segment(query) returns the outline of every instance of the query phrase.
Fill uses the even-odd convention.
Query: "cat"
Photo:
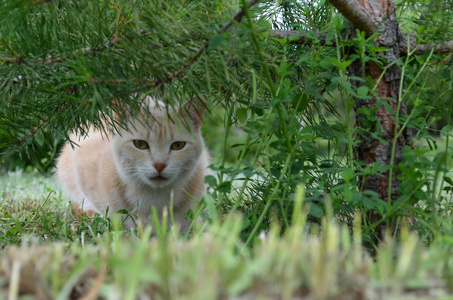
[[[205,110],[203,102],[195,97],[178,110],[170,109],[166,110],[164,104],[148,96],[144,99],[142,110],[134,117],[125,112],[126,121],[116,113],[114,118],[123,125],[113,131],[105,133],[91,129],[85,137],[71,136],[71,140],[78,141],[76,146],[69,143],[64,146],[56,164],[56,177],[63,190],[69,197],[76,213],[92,216],[96,213],[104,215],[108,208],[108,216],[125,209],[129,212],[134,212],[134,218],[123,218],[126,228],[134,228],[136,219],[146,223],[150,220],[153,205],[156,209],[161,222],[164,209],[170,209],[170,197],[173,197],[173,214],[175,223],[179,224],[182,233],[186,232],[190,224],[186,217],[187,211],[200,201],[205,191],[204,178],[207,174],[210,157],[200,131]]]

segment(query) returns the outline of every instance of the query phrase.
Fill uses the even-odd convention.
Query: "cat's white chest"
[[[153,210],[155,209],[160,223],[162,224],[163,214],[166,214],[168,222],[167,228],[171,228],[170,215],[170,209],[174,208],[180,204],[183,196],[179,190],[175,192],[169,189],[161,189],[146,188],[134,191],[129,194],[128,203],[134,207],[131,211],[129,218],[125,218],[124,225],[129,228],[134,228],[137,222],[140,222],[145,225],[153,225]],[[185,232],[187,229],[190,223],[185,217],[186,210],[185,209],[181,215],[181,212],[174,214],[174,221],[180,225],[181,232]],[[135,218],[133,221],[130,217]]]
[[[152,214],[153,207],[155,208],[158,215],[160,216],[165,208],[170,210],[172,192],[168,189],[156,189],[149,187],[144,187],[127,192],[127,200],[130,207],[133,207],[132,211],[133,211],[135,215],[142,219],[148,219]]]

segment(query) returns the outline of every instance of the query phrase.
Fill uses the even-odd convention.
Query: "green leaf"
[[[304,93],[299,93],[294,97],[293,102],[294,107],[297,112],[303,112],[307,108],[309,101],[307,95]]]
[[[225,40],[225,34],[219,34],[221,35],[216,35],[211,37],[208,44],[208,48],[210,49],[214,49],[218,48],[221,43]]]
[[[347,67],[352,64],[352,60],[347,60],[349,61],[345,61],[341,63],[341,66],[342,70],[346,70]]]
[[[237,108],[236,114],[237,120],[241,123],[245,123],[247,119],[247,109],[243,108],[239,108],[238,110]]]
[[[292,41],[298,40],[300,36],[299,34],[292,34],[289,36],[289,40]]]
[[[449,124],[445,126],[444,126],[441,131],[442,135],[445,136],[452,136],[450,132],[452,130],[453,126]]]
[[[259,116],[262,116],[264,113],[263,105],[260,103],[253,103],[251,106],[252,110]]]
[[[224,182],[220,184],[217,188],[218,191],[224,193],[229,193],[231,190],[231,182]]]
[[[444,176],[444,181],[453,186],[453,181],[450,177],[446,176]]]
[[[206,193],[203,197],[203,201],[206,205],[207,210],[209,214],[209,216],[213,221],[217,221],[218,219],[218,212],[215,205],[214,200],[210,194]]]
[[[271,39],[281,44],[282,45],[288,44],[287,43],[287,42],[286,38],[280,38],[282,39],[275,38],[273,38]]]
[[[206,182],[209,186],[214,187],[217,185],[217,181],[215,177],[211,175],[209,175],[205,177],[204,182],[205,184]]]
[[[365,98],[368,94],[369,90],[367,86],[362,86],[358,88],[357,92],[357,96],[360,98]]]
[[[362,199],[360,199],[364,207],[368,209],[373,209],[375,206],[374,201],[368,197],[364,196],[362,197],[360,198]]]
[[[271,106],[275,107],[280,101],[281,100],[277,98],[273,98],[271,101]]]
[[[342,172],[341,171],[341,175],[345,181],[345,182],[349,182],[356,176],[355,171],[349,168],[344,168]]]
[[[312,89],[308,89],[307,88],[306,93],[320,100],[324,100],[324,98],[321,93],[320,93],[316,90]]]
[[[310,202],[310,214],[319,219],[323,217],[324,213],[323,209],[318,205],[312,202],[311,204]]]

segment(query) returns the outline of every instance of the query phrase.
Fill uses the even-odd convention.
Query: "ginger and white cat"
[[[108,208],[109,216],[120,210],[134,211],[135,218],[148,223],[154,205],[160,218],[165,208],[170,210],[170,198],[173,193],[173,212],[175,223],[180,224],[182,233],[186,231],[191,222],[185,219],[188,210],[201,199],[205,189],[204,178],[207,173],[209,162],[209,155],[200,132],[205,107],[201,100],[194,98],[178,110],[165,110],[163,104],[147,97],[144,102],[144,107],[138,115],[133,118],[128,115],[126,124],[116,132],[106,134],[91,129],[86,137],[70,137],[79,145],[74,147],[70,144],[65,145],[57,162],[56,176],[65,193],[69,196],[77,213],[91,215],[95,213],[104,214]],[[131,218],[126,218],[125,225],[130,228],[135,227]]]

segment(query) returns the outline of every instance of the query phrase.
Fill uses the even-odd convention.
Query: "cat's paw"
[[[77,204],[74,203],[72,207],[73,207],[74,214],[78,216],[94,217],[96,213],[95,211],[83,208],[82,208]]]

